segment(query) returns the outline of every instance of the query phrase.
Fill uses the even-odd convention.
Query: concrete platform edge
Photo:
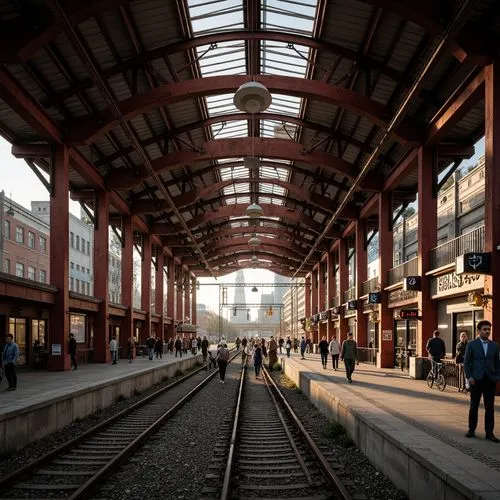
[[[89,386],[55,398],[5,413],[0,415],[0,450],[4,453],[16,452],[33,442],[58,431],[78,419],[84,418],[115,403],[121,397],[130,397],[136,390],[141,391],[145,390],[159,382],[165,377],[172,378],[179,369],[184,371],[193,368],[201,359],[200,355],[138,371],[122,377],[114,377],[103,382],[95,383]]]
[[[328,418],[343,425],[358,447],[372,463],[412,500],[463,500],[467,499],[488,500],[499,497],[498,488],[481,479],[492,476],[492,469],[432,437],[385,411],[349,392],[339,384],[329,381],[320,373],[309,371],[292,359],[280,358],[285,374],[297,385],[305,396]],[[447,461],[447,456],[463,455],[464,468]],[[399,439],[390,433],[398,435]]]

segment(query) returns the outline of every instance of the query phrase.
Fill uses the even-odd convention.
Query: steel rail
[[[295,278],[305,265],[312,257],[316,251],[319,244],[325,237],[339,217],[341,212],[351,200],[353,195],[358,191],[360,184],[374,165],[376,161],[381,154],[384,146],[390,138],[391,134],[399,124],[406,114],[415,97],[417,96],[424,82],[425,78],[439,58],[449,42],[456,36],[462,27],[467,13],[472,4],[478,0],[463,0],[459,8],[451,21],[441,36],[437,45],[424,63],[420,72],[406,94],[377,144],[365,162],[358,175],[353,181],[343,200],[340,203],[335,212],[326,224],[322,232],[318,237],[307,255],[291,278]]]
[[[336,492],[341,496],[342,500],[352,500],[352,496],[343,484],[338,475],[334,472],[329,463],[301,422],[277,386],[265,367],[263,365],[262,369],[267,381],[274,388],[276,393],[284,406],[287,410],[294,423],[307,443],[311,451],[320,464],[328,479],[332,483],[336,489]]]
[[[208,270],[216,280],[216,275],[176,205],[158,173],[154,169],[148,154],[143,147],[128,121],[124,119],[118,104],[109,86],[104,80],[84,45],[79,34],[75,29],[68,18],[64,9],[58,0],[45,0],[56,20],[61,26],[64,33],[67,37],[77,54],[88,71],[91,78],[99,90],[102,96],[110,106],[112,113],[119,122],[124,132],[131,142],[135,150],[142,159],[148,172],[153,178],[159,190],[172,209],[186,233],[191,239],[198,254]]]
[[[141,407],[145,406],[175,387],[179,385],[200,372],[206,369],[206,365],[204,365],[162,388],[161,388],[113,416],[85,431],[81,434],[42,456],[30,462],[13,472],[5,476],[0,478],[0,491],[11,486],[22,478],[39,468],[45,466],[54,459],[77,446],[96,435],[103,430],[112,425]],[[218,373],[218,368],[197,386],[198,388],[201,384],[206,383]],[[231,361],[239,354],[239,350],[230,360]],[[121,453],[127,448],[124,448]]]
[[[234,455],[238,430],[242,399],[243,397],[243,391],[247,365],[247,360],[241,369],[241,376],[236,407],[232,432],[230,445],[228,454],[221,495],[220,500],[230,500],[230,489],[231,475],[234,463]]]
[[[205,369],[204,365],[168,385],[156,391],[113,416],[85,431],[81,434],[60,446],[40,457],[30,462],[13,472],[5,476],[0,478],[0,490],[9,486],[25,475],[39,467],[44,465],[58,455],[69,450],[82,442],[136,410],[147,404],[161,395],[180,384]]]

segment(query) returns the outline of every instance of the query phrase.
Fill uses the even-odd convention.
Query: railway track
[[[54,498],[70,500],[88,499],[105,478],[117,469],[147,442],[148,437],[152,435],[183,405],[213,378],[218,374],[218,370],[214,370],[206,377],[205,365],[157,391],[63,445],[8,475],[0,478],[0,499],[29,498],[43,499]],[[178,386],[181,394],[172,395],[172,390]],[[239,354],[235,353],[231,360]]]
[[[256,380],[248,373],[245,365],[242,370],[238,397],[224,477],[218,498],[222,500],[258,498],[262,500],[291,499],[325,500],[334,499],[348,500],[352,498],[350,494],[284,398],[264,368],[263,381]]]

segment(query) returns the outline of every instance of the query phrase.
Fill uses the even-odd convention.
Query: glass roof
[[[318,0],[260,0],[260,22],[259,29],[312,36]],[[187,0],[194,37],[211,33],[245,29],[244,8],[244,0]],[[307,72],[310,51],[308,47],[272,41],[262,40],[260,44],[260,75],[281,75],[304,78]],[[202,46],[196,49],[201,76],[234,75],[247,74],[245,42],[237,40]],[[273,179],[288,182],[290,178],[290,169],[271,165],[266,158],[260,158],[261,162],[258,173],[260,181],[257,191],[262,194],[255,200],[241,194],[252,191],[252,182],[244,182],[223,188],[223,195],[228,196],[225,200],[226,204],[248,204],[252,202],[283,205],[285,201],[272,195],[286,196],[286,189],[281,186],[264,181]],[[296,140],[297,126],[288,122],[264,119],[260,121],[259,132],[261,137]],[[211,125],[212,136],[215,140],[245,137],[249,137],[249,127],[247,121],[228,120]],[[302,102],[301,98],[278,94],[272,94],[272,103],[266,112],[299,118]],[[216,161],[220,166],[219,173],[221,180],[236,179],[252,179],[252,174],[243,162],[243,157]],[[233,103],[234,93],[205,97],[209,117],[240,113]],[[291,163],[283,161],[281,164]]]

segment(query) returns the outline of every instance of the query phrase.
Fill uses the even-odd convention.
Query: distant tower
[[[246,304],[245,291],[244,286],[245,282],[243,270],[239,270],[236,275],[236,284],[241,286],[235,287],[234,302],[235,305],[232,307],[237,307],[236,314],[235,316],[233,310],[230,317],[232,322],[239,323],[243,323],[247,322],[247,311]]]

